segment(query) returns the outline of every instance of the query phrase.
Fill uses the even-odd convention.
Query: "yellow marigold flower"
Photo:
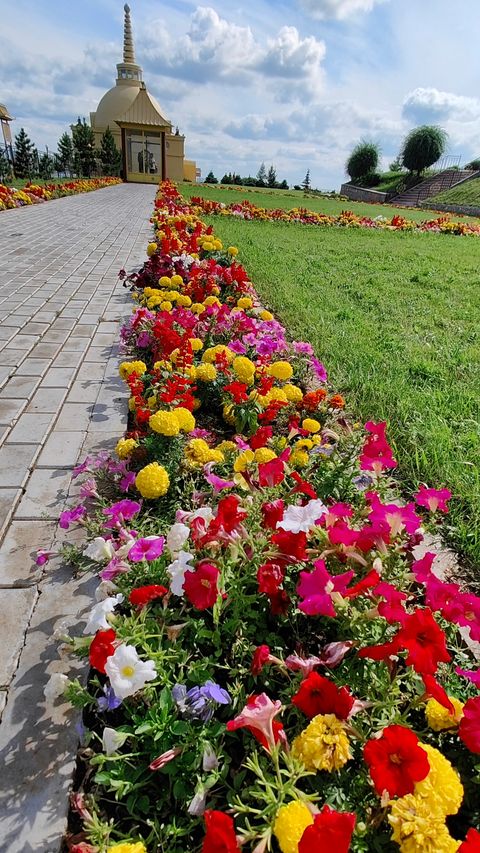
[[[215,250],[220,250],[223,248],[223,244],[221,240],[215,238],[214,245]]]
[[[145,287],[143,291],[144,296],[148,298],[149,297],[153,295],[154,295],[155,291],[153,288],[149,287]]]
[[[176,298],[177,305],[181,307],[190,307],[192,303],[192,301],[190,297],[186,295],[179,294]]]
[[[273,320],[273,315],[270,311],[266,310],[263,310],[260,314],[260,318],[264,321],[269,321]]]
[[[207,242],[204,242],[202,247],[204,251],[209,252],[214,250],[214,243],[209,241],[205,241]]]
[[[147,370],[146,364],[140,360],[128,362],[127,361],[120,363],[119,372],[121,378],[125,380],[130,374],[134,373],[140,376],[144,374]]]
[[[224,440],[218,444],[216,449],[222,452],[232,452],[237,450],[237,446],[234,441]]]
[[[168,411],[160,410],[149,418],[149,425],[152,430],[157,433],[166,436],[177,436],[180,430],[179,422],[174,411]]]
[[[192,413],[187,408],[183,407],[177,407],[173,410],[173,414],[175,415],[181,431],[186,432],[190,432],[195,429],[195,419]]]
[[[162,360],[155,362],[153,366],[155,370],[166,370],[171,371],[172,367],[172,365],[170,361],[166,360]]]
[[[194,313],[196,314],[200,314],[204,312],[206,310],[205,306],[201,303],[193,303],[190,310]]]
[[[170,288],[171,284],[171,278],[167,276],[163,276],[158,280],[158,285],[159,283],[160,287],[165,289]]]
[[[157,399],[155,394],[152,395],[147,398],[147,406],[152,410],[156,409],[155,408],[157,403]]]
[[[234,360],[235,354],[228,346],[221,344],[211,347],[210,347],[205,350],[202,356],[202,362],[213,363],[215,362],[217,354],[222,354],[227,360],[230,364]]]
[[[116,450],[117,456],[121,459],[127,458],[138,445],[137,441],[131,438],[129,439],[125,439],[121,438],[117,443],[115,450]]]
[[[158,247],[156,242],[150,242],[147,246],[147,256],[150,257],[156,252]]]
[[[197,352],[201,350],[203,347],[203,341],[199,338],[190,338],[189,341],[193,352]]]
[[[235,425],[234,405],[232,403],[228,403],[223,406],[223,417],[226,422],[230,425]]]
[[[316,419],[310,418],[305,418],[302,422],[302,428],[307,431],[311,433],[317,433],[321,429],[321,425]]]
[[[183,284],[183,280],[182,276],[176,274],[172,276],[171,281],[171,286],[177,288],[182,286]]]
[[[307,466],[309,460],[308,453],[304,451],[295,449],[291,455],[289,460],[289,464],[293,467],[299,467],[301,468]]]
[[[430,728],[435,731],[454,729],[458,726],[463,715],[463,704],[457,698],[448,696],[454,707],[453,714],[449,711],[435,699],[431,699],[426,703],[425,711],[427,722]]]
[[[230,246],[227,250],[228,254],[234,257],[238,254],[238,248],[234,246]]]
[[[255,454],[252,450],[247,450],[241,453],[240,453],[234,463],[234,472],[241,472],[245,471],[249,464],[253,462]]]
[[[295,446],[295,450],[308,450],[312,448],[313,446],[313,441],[310,439],[305,438],[300,440],[296,442]]]
[[[427,744],[421,743],[421,748],[427,753],[430,769],[425,779],[415,784],[414,797],[427,800],[430,810],[436,810],[443,816],[457,814],[462,802],[464,791],[458,775],[448,760],[441,752]]]
[[[282,853],[298,853],[298,845],[307,826],[313,824],[314,820],[312,815],[306,804],[298,800],[293,800],[280,808],[277,814],[273,827],[273,832],[277,840]]]
[[[221,305],[220,301],[217,296],[211,295],[207,297],[206,297],[203,303],[204,305],[209,307],[215,305]]]
[[[243,310],[252,308],[253,304],[253,300],[249,297],[242,297],[237,300],[237,306]]]
[[[200,467],[212,461],[217,462],[223,461],[223,454],[217,449],[213,449],[202,439],[195,438],[189,441],[185,449],[185,457],[190,464]]]
[[[172,302],[166,300],[166,301],[161,302],[160,307],[162,311],[170,312],[172,309]]]
[[[289,362],[285,361],[277,361],[270,365],[267,370],[268,374],[279,380],[285,381],[289,379],[293,376],[293,369]]]
[[[217,375],[217,371],[214,365],[208,362],[199,364],[196,368],[196,378],[201,381],[207,382],[215,380]]]
[[[143,843],[144,842],[121,842],[110,846],[107,849],[107,853],[147,853],[147,849]]]
[[[303,398],[303,392],[299,387],[294,385],[290,383],[288,383],[283,386],[283,390],[289,402],[300,402]]]
[[[128,401],[128,408],[130,412],[135,412],[136,408],[135,402],[135,398],[134,397],[130,397]]]
[[[292,755],[300,760],[308,770],[325,770],[329,772],[340,769],[351,757],[348,740],[342,724],[334,714],[321,714],[314,717],[306,728],[292,743]]]
[[[388,819],[393,829],[392,839],[400,846],[401,853],[455,853],[458,849],[460,843],[451,837],[445,824],[444,816],[438,811],[432,810],[430,802],[414,795],[410,794],[391,802],[391,813]]]
[[[256,450],[254,456],[255,460],[258,464],[262,464],[268,462],[277,457],[277,455],[274,451],[269,448],[265,447],[261,447]]]
[[[237,356],[233,361],[232,367],[239,380],[247,385],[252,383],[255,373],[255,364],[248,358],[244,356]]]
[[[287,396],[282,388],[273,387],[268,393],[267,396],[269,401],[277,401],[288,402]]]
[[[136,487],[142,496],[147,499],[155,499],[164,495],[168,490],[170,482],[168,473],[164,467],[157,462],[153,462],[141,469],[137,474],[135,482]]]
[[[312,439],[311,439],[314,446],[322,445],[323,441],[323,439],[321,435],[312,435]],[[325,446],[328,446],[328,443],[325,443]]]

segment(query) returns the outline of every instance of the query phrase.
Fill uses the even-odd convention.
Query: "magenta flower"
[[[37,556],[35,562],[37,566],[42,566],[46,564],[50,560],[48,559],[56,553],[51,551],[46,551],[41,549],[37,552]]]
[[[297,587],[297,594],[304,599],[299,605],[299,609],[308,615],[324,615],[332,617],[336,615],[333,605],[332,597],[336,593],[344,596],[349,582],[354,576],[354,571],[349,571],[336,576],[329,575],[323,560],[320,559],[314,562],[315,568],[313,572],[301,571],[300,576],[300,581]]]
[[[207,482],[211,485],[213,489],[216,493],[225,489],[235,488],[235,482],[233,481],[223,479],[212,472],[212,468],[215,463],[207,463],[204,467],[204,475]]]
[[[475,670],[464,670],[459,667],[455,667],[455,672],[460,675],[472,682],[476,687],[480,689],[480,668]]]
[[[417,581],[417,582],[425,584],[433,576],[435,576],[432,570],[432,565],[436,557],[435,553],[428,552],[420,559],[415,561],[412,565],[412,570]]]
[[[124,475],[119,482],[119,487],[122,492],[127,493],[131,487],[135,484],[135,472],[131,471],[126,471]]]
[[[84,505],[80,504],[71,510],[66,510],[61,513],[59,519],[59,524],[60,528],[67,530],[71,524],[73,524],[81,519],[86,513],[86,509]]]
[[[131,570],[131,566],[121,559],[116,557],[115,557],[108,563],[109,564],[98,573],[102,581],[113,581],[119,574],[127,572]]]
[[[355,645],[353,641],[348,640],[346,641],[335,641],[325,645],[321,650],[320,655],[321,661],[324,666],[328,666],[330,668],[334,668],[339,665],[350,650]]]
[[[360,466],[361,470],[372,470],[378,477],[384,468],[395,468],[398,464],[393,457],[392,450],[386,438],[386,422],[376,423],[370,421],[365,424],[366,431],[370,433],[365,442],[360,459]]]
[[[97,491],[96,485],[97,486],[96,482],[94,478],[90,478],[81,485],[80,491],[80,495],[83,499],[88,498],[98,498],[100,497]]]
[[[108,520],[105,524],[106,527],[111,527],[119,524],[123,524],[124,521],[129,520],[138,513],[141,508],[141,503],[127,499],[124,499],[114,504],[110,507],[104,508],[103,513],[107,516]]]
[[[385,522],[390,528],[391,535],[394,537],[404,532],[412,536],[421,525],[421,520],[415,512],[415,505],[412,503],[402,506],[395,504],[383,504],[376,493],[369,493],[367,497],[370,503],[371,511],[368,517],[372,524]]]
[[[140,562],[143,560],[151,561],[156,559],[162,555],[164,547],[165,539],[164,537],[150,536],[149,537],[141,538],[137,540],[128,553],[128,559],[133,562]]]
[[[378,604],[377,609],[379,614],[391,624],[397,622],[403,624],[407,615],[403,603],[408,597],[406,593],[399,591],[395,586],[384,581],[377,585],[373,591],[374,595],[380,596],[386,600]]]
[[[320,382],[324,383],[327,381],[328,375],[325,367],[316,357],[312,357],[310,361],[311,366],[316,376]]]
[[[72,479],[74,479],[86,471],[91,467],[93,461],[91,457],[87,456],[83,462],[78,464],[73,468],[72,473]]]
[[[418,493],[415,497],[417,505],[427,508],[430,512],[434,513],[440,511],[444,513],[448,513],[448,508],[446,501],[452,497],[452,493],[446,488],[438,490],[421,485]]]

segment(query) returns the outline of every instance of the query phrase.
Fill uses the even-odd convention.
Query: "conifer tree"
[[[308,169],[304,179],[302,183],[302,187],[304,191],[305,192],[306,192],[310,189],[311,185],[310,180],[310,170]]]
[[[90,177],[95,167],[95,143],[93,130],[86,122],[84,117],[82,122],[79,116],[76,124],[72,128],[73,144],[75,157],[75,161],[78,173],[86,177]]]
[[[214,175],[213,171],[210,171],[207,175],[205,179],[205,183],[216,184],[218,183],[218,179]]]
[[[56,159],[57,159],[57,169],[71,176],[74,159],[74,150],[71,136],[65,131],[60,138],[58,143]]]
[[[267,176],[267,183],[268,187],[273,188],[275,188],[277,183],[277,178],[276,171],[273,165],[271,165],[268,171]]]
[[[100,158],[102,165],[102,170],[104,175],[113,176],[117,176],[120,174],[121,162],[121,154],[117,148],[115,142],[113,135],[109,127],[108,126],[101,138]]]
[[[15,137],[15,163],[14,165],[16,178],[26,178],[31,175],[32,167],[33,144],[22,126],[19,132]]]
[[[266,185],[267,178],[267,174],[265,164],[263,161],[262,163],[256,177],[257,182],[257,186],[258,186],[262,187]]]
[[[52,177],[54,169],[54,160],[48,153],[45,152],[40,156],[39,161],[38,170],[40,178],[44,180],[50,180]]]

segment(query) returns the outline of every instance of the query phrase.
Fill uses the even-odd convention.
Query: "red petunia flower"
[[[314,823],[306,828],[298,845],[298,853],[319,853],[319,851],[335,851],[335,853],[348,853],[356,819],[355,813],[339,812],[332,809],[328,805],[324,805],[322,811],[314,817]]]
[[[276,530],[277,522],[282,520],[284,512],[284,502],[282,499],[278,499],[271,502],[264,503],[261,508],[264,525],[272,530]]]
[[[303,561],[307,559],[306,547],[307,543],[307,536],[305,532],[294,533],[289,531],[279,530],[272,537],[272,543],[277,546],[283,557],[288,557],[292,561],[296,560]]]
[[[480,754],[480,696],[468,699],[463,708],[463,716],[459,728],[459,736],[470,751],[476,754]]]
[[[334,714],[338,719],[347,720],[354,704],[354,698],[346,686],[339,688],[331,681],[313,670],[302,682],[297,692],[292,698],[292,703],[310,718],[314,717],[319,714]]]
[[[114,641],[116,640],[116,632],[112,629],[106,630],[98,630],[91,643],[89,651],[89,659],[91,666],[101,673],[105,674],[105,665],[107,660],[115,651]]]
[[[455,714],[455,709],[445,690],[437,681],[433,675],[422,675],[422,679],[424,683],[425,691],[426,696],[433,698],[449,711],[450,714]]]
[[[204,610],[214,605],[218,596],[218,580],[220,573],[217,567],[207,562],[202,562],[197,565],[195,572],[187,571],[184,578],[183,588],[188,601],[200,610]]]
[[[275,595],[279,590],[285,576],[284,568],[278,563],[274,562],[267,562],[258,568],[257,573],[258,591],[269,596]]]
[[[364,578],[346,590],[344,597],[347,598],[354,598],[364,593],[373,587],[377,586],[380,580],[380,574],[373,568]]]
[[[460,846],[457,853],[480,853],[480,832],[473,828],[470,828],[467,833],[465,840]]]
[[[446,648],[446,639],[444,633],[435,620],[430,609],[426,608],[417,610],[406,618],[403,625],[397,635],[396,641],[399,648],[408,649],[408,654],[406,661],[407,665],[412,665],[417,673],[434,675],[440,662],[448,663],[452,658]]]
[[[307,496],[313,499],[317,499],[317,494],[312,486],[307,481],[302,478],[298,472],[294,471],[289,475],[295,480],[297,485],[291,490],[291,494],[299,493]]]
[[[240,849],[235,833],[234,820],[229,816],[222,812],[213,810],[206,810],[204,816],[205,820],[206,832],[202,847],[202,853],[239,853]]]
[[[151,601],[164,596],[168,591],[163,585],[148,585],[136,588],[131,591],[129,597],[130,603],[141,609],[147,605]]]
[[[426,751],[419,744],[418,739],[414,732],[409,729],[399,725],[391,725],[384,729],[380,738],[369,740],[364,748],[364,759],[368,766],[377,793],[381,796],[386,789],[391,798],[413,793],[415,784],[426,777],[430,769]]]
[[[265,665],[269,660],[271,656],[269,646],[264,644],[256,648],[252,660],[251,669],[252,675],[259,675]]]
[[[264,426],[260,427],[250,439],[250,445],[253,451],[265,446],[270,438],[272,438],[273,434],[273,428],[270,426]]]

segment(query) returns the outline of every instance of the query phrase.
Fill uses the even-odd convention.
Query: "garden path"
[[[72,579],[71,572],[56,559],[43,569],[35,566],[31,553],[54,545],[57,529],[56,521],[69,495],[71,470],[80,455],[94,448],[110,448],[125,428],[125,399],[119,383],[116,350],[120,320],[129,310],[128,299],[116,281],[119,268],[133,269],[143,261],[151,227],[149,223],[155,188],[141,185],[125,184],[85,194],[4,212],[0,216],[0,650],[0,767],[0,851],[11,853],[57,853],[65,826],[67,793],[75,764],[76,726],[67,725],[67,707],[57,703],[53,711],[46,709],[43,691],[51,673],[65,671],[53,633],[61,623],[75,624],[92,601],[88,582]]]

